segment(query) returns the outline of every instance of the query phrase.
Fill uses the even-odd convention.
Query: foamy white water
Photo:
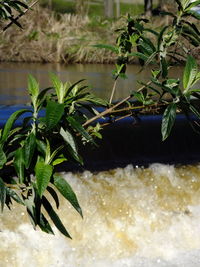
[[[76,193],[83,209],[84,219],[82,219],[67,202],[63,200],[59,214],[68,230],[72,236],[73,240],[67,239],[55,230],[55,236],[44,234],[40,230],[34,231],[22,207],[16,206],[11,212],[7,210],[0,217],[0,267],[20,267],[24,266],[35,267],[111,267],[164,267],[200,267],[200,166],[188,166],[177,168],[170,166],[158,164],[152,164],[149,169],[134,168],[130,166],[125,168],[97,174],[86,172],[81,175],[63,174]]]

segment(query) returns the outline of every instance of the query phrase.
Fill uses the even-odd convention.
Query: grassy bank
[[[68,13],[75,14],[79,11],[77,9],[76,11],[76,6],[75,1],[57,0],[42,0],[39,4],[43,7],[47,7],[54,11],[59,13],[64,14]],[[137,15],[142,13],[144,9],[143,1],[136,2],[136,3],[133,1],[129,3],[121,1],[120,6],[120,13],[121,15],[125,15],[126,13],[130,13],[134,16],[138,16]],[[104,17],[104,8],[103,1],[88,1],[88,5],[86,2],[85,7],[85,15],[87,15],[91,18],[93,18],[98,16],[100,17]],[[116,14],[116,4],[114,7],[114,14]]]
[[[23,31],[14,25],[0,36],[0,61],[33,62],[43,62],[86,63],[113,63],[116,59],[116,55],[107,50],[94,48],[92,45],[101,43],[110,44],[114,44],[116,39],[116,34],[114,30],[122,27],[124,20],[120,19],[111,21],[104,19],[100,16],[85,16],[85,17],[69,13],[61,14],[55,13],[47,9],[37,6],[26,15],[21,18],[20,22],[23,27]],[[156,17],[150,23],[150,27],[158,28],[166,22],[158,17]],[[196,57],[200,62],[199,49],[193,51]]]
[[[121,26],[119,21],[115,21],[111,22],[107,20],[103,20],[99,17],[92,19],[87,16],[83,17],[78,15],[68,14],[62,14],[58,15],[46,9],[40,7],[36,7],[26,15],[21,18],[20,22],[24,29],[22,30],[14,25],[1,35],[0,44],[0,61],[35,62],[79,62],[100,63],[104,62],[109,63],[115,60],[114,56],[111,52],[97,49],[91,46],[101,42],[109,43],[115,42],[115,36],[113,36],[113,30]]]

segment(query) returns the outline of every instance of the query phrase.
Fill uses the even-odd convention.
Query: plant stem
[[[84,127],[96,120],[104,116],[113,112],[113,110],[127,101],[132,98],[132,94],[123,99],[119,102],[107,109],[95,116],[85,122],[82,126],[84,126]],[[152,84],[151,83],[151,82],[150,80],[147,84],[138,89],[138,91],[141,90],[146,87],[146,85]]]
[[[115,91],[116,91],[117,79],[115,79],[112,90],[109,102],[110,105],[112,102]]]

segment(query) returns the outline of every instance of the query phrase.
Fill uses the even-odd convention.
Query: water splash
[[[84,212],[83,220],[67,202],[63,200],[59,214],[74,240],[67,239],[55,230],[55,236],[48,235],[39,231],[34,231],[21,207],[15,206],[13,212],[7,211],[0,217],[0,267],[7,267],[13,266],[18,267],[29,265],[29,267],[79,267],[108,267],[112,266],[119,267],[151,267],[156,266],[179,267],[195,267],[200,266],[200,166],[187,166],[175,168],[167,165],[153,164],[148,169],[136,168],[128,166],[124,169],[120,169],[94,174],[86,171],[82,174],[73,175],[69,173],[62,174],[72,186],[78,197]]]

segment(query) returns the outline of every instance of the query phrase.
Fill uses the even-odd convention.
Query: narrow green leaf
[[[24,181],[24,166],[25,168],[24,159],[24,149],[21,147],[19,148],[15,151],[14,161],[14,165],[17,175],[18,175],[19,183],[23,183]]]
[[[97,44],[95,45],[91,45],[94,47],[102,49],[106,49],[111,51],[115,53],[118,53],[118,48],[114,46],[105,44]]]
[[[40,215],[40,220],[38,226],[39,224],[40,229],[44,232],[48,233],[49,234],[53,234],[54,236],[54,233],[48,221],[42,213]]]
[[[193,1],[190,3],[189,4],[186,10],[186,11],[191,9],[191,8],[195,7],[200,4],[200,0],[196,0],[198,1]]]
[[[134,52],[127,54],[130,56],[135,56],[142,60],[147,61],[149,57],[148,56],[143,54],[144,53],[138,52]]]
[[[78,153],[76,145],[74,138],[70,132],[66,129],[64,130],[61,126],[60,133],[63,138],[70,146],[76,155],[78,155]]]
[[[19,110],[15,112],[10,116],[5,125],[3,131],[1,138],[1,143],[4,143],[7,139],[9,135],[9,133],[11,129],[12,128],[14,123],[18,118],[20,116],[24,113],[29,112],[33,112],[30,110],[24,109],[20,109],[22,110]]]
[[[46,109],[46,118],[45,116],[46,123],[48,130],[52,129],[53,128],[57,125],[61,118],[64,112],[64,104],[60,104],[56,102],[52,101],[48,101]]]
[[[42,203],[44,207],[54,224],[61,233],[65,236],[69,238],[71,238],[71,237],[67,231],[65,227],[58,216],[49,202],[44,195],[42,198]]]
[[[0,169],[2,169],[2,168],[6,162],[7,160],[5,153],[4,153],[2,145],[0,143]]]
[[[183,80],[183,86],[185,90],[185,91],[189,91],[188,90],[192,85],[195,80],[196,76],[198,72],[198,67],[195,59],[190,55],[188,55],[186,65],[184,69]]]
[[[1,178],[0,176],[0,198],[1,208],[1,212],[3,212],[4,206],[6,199],[6,187],[2,179]]]
[[[61,81],[54,73],[50,73],[51,80],[53,85],[55,89],[58,100],[58,101],[60,104],[63,103],[64,99],[64,95],[65,95],[63,83]]]
[[[168,65],[165,58],[162,58],[161,61],[162,76],[164,78],[166,78],[168,75]]]
[[[161,128],[162,136],[162,140],[164,141],[169,135],[174,124],[176,116],[176,111],[177,107],[176,103],[170,103],[166,109],[163,115]]]
[[[37,162],[35,169],[36,178],[36,182],[38,191],[40,197],[42,197],[42,196],[48,185],[50,181],[53,170],[53,167],[50,165],[48,165],[43,162],[39,162],[41,161]]]
[[[189,107],[192,112],[200,119],[200,112],[191,104],[190,103]]]
[[[66,180],[62,177],[58,175],[55,175],[53,176],[54,180],[54,184],[55,186],[58,190],[70,203],[77,211],[83,218],[83,216],[82,211],[77,199],[77,198],[73,190]]]
[[[43,89],[39,94],[37,98],[39,106],[40,105],[42,104],[42,103],[45,99],[46,95],[49,90],[53,89],[53,87],[49,87],[44,89]]]
[[[198,12],[191,10],[186,13],[188,14],[196,19],[200,20],[200,14]]]
[[[75,121],[75,118],[71,116],[68,116],[67,119],[72,128],[73,128],[84,137],[85,137],[85,139],[94,144],[95,144],[94,140],[93,139],[84,128],[76,119]]]
[[[29,134],[29,135],[25,141],[24,146],[24,160],[26,169],[28,169],[32,160],[34,153],[36,145],[36,138],[34,134],[35,133],[33,133]]]
[[[107,106],[108,104],[108,102],[103,99],[99,98],[92,94],[88,94],[84,99],[81,100],[83,101],[87,101],[96,105],[103,106]]]
[[[178,5],[178,9],[181,10],[183,10],[183,8],[181,0],[175,0]]]
[[[77,85],[82,82],[86,80],[84,79],[80,79],[82,80],[79,80],[71,85],[66,91],[66,96],[69,96],[70,93],[74,94],[72,93],[75,88],[79,89],[78,88]],[[84,86],[84,88],[88,87],[89,86]],[[65,100],[66,101],[68,101],[67,97]]]
[[[75,140],[74,139],[74,138],[70,132],[66,129],[64,130],[61,126],[60,133],[60,134],[64,140],[68,145],[68,151],[73,158],[81,164],[83,164],[81,157],[79,156]]]
[[[29,8],[28,5],[27,5],[21,1],[14,1],[18,6],[22,6],[23,8],[28,9]]]
[[[39,85],[35,78],[31,75],[29,73],[28,80],[28,88],[29,94],[35,98],[37,98],[39,94]]]
[[[59,200],[58,196],[56,192],[52,187],[48,186],[47,189],[47,190],[53,198],[56,204],[56,207],[58,210],[59,206]]]
[[[60,157],[56,159],[52,162],[53,167],[54,166],[58,165],[64,162],[65,161],[66,161],[68,160],[64,157]]]
[[[8,195],[15,201],[19,204],[21,205],[25,205],[24,201],[23,200],[15,191],[10,188],[7,188],[6,191],[7,191],[7,195]]]
[[[41,153],[44,158],[45,158],[47,146],[46,143],[38,139],[36,139],[37,148],[40,153]]]

